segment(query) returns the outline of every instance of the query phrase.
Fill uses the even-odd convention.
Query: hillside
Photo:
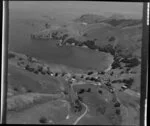
[[[58,51],[52,51],[52,53],[57,53],[56,58],[60,59],[59,55],[63,52],[62,47],[68,47],[63,49],[70,50],[72,45],[74,49],[86,50],[86,53],[77,50],[75,54],[79,59],[83,59],[83,62],[73,58],[75,62],[82,62],[84,65],[91,61],[93,61],[93,67],[88,67],[87,69],[72,67],[68,65],[61,64],[61,59],[68,59],[67,51],[62,58],[56,63],[49,63],[39,58],[30,55],[14,52],[16,51],[9,51],[8,56],[8,80],[7,119],[8,123],[19,124],[19,123],[26,124],[55,124],[84,125],[88,124],[97,125],[135,125],[139,126],[140,114],[140,109],[141,61],[142,27],[141,21],[136,19],[127,18],[122,15],[113,15],[107,18],[103,16],[94,14],[85,14],[68,22],[58,24],[56,23],[62,21],[58,19],[47,15],[42,16],[43,20],[40,22],[32,19],[22,22],[29,26],[42,26],[36,32],[32,32],[29,45],[36,46],[37,42],[39,43],[38,48],[32,48],[34,52],[35,50],[45,54],[50,59],[52,58],[49,50],[53,49]],[[42,42],[46,43],[44,49],[48,49],[50,53],[48,53],[40,47],[44,45]],[[45,48],[48,44],[56,47],[54,48]],[[36,41],[37,40],[45,40],[45,39],[50,41]],[[101,69],[96,68],[98,63]],[[94,60],[94,55],[98,60]],[[73,53],[72,49],[69,53]]]
[[[19,123],[32,124],[46,123],[51,124],[87,124],[89,119],[92,124],[114,125],[121,124],[138,124],[139,102],[139,97],[138,93],[140,90],[139,84],[137,84],[139,77],[140,69],[139,65],[139,71],[133,67],[127,73],[127,68],[117,69],[119,68],[112,69],[107,72],[87,71],[79,70],[58,65],[54,68],[52,64],[47,64],[35,58],[13,52],[9,52],[9,60],[8,79],[9,77],[8,86],[8,107],[7,109],[8,113],[7,117],[8,123],[19,124]],[[136,113],[130,117],[126,115],[128,112],[129,116],[131,111]],[[122,85],[126,85],[128,89],[123,90]],[[128,81],[131,79],[135,80],[132,82]],[[124,100],[129,98],[130,96],[130,100]],[[99,121],[100,118],[104,121]],[[34,111],[38,109],[40,111]],[[136,110],[133,108],[137,108]],[[33,112],[30,114],[28,113]]]

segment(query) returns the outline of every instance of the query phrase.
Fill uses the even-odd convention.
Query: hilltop
[[[113,14],[109,17],[107,17],[100,15],[90,14],[87,14],[83,15],[80,17],[74,20],[76,22],[80,22],[90,24],[100,23],[104,22],[102,23],[107,23],[113,26],[118,27],[123,27],[137,25],[142,23],[142,20],[140,19],[133,19],[129,17],[123,16],[125,15],[117,14]]]
[[[80,17],[74,20],[76,22],[81,22],[89,24],[98,23],[102,22],[102,21],[106,20],[106,17],[100,15],[92,14],[85,14]]]

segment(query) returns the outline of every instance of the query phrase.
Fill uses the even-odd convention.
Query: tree
[[[114,105],[114,107],[120,107],[120,103],[118,102],[117,101]]]
[[[79,100],[77,98],[74,102],[73,109],[74,107],[74,112],[80,112],[82,110],[82,106]]]
[[[38,66],[37,70],[40,72],[42,72],[43,69],[41,65],[40,67],[38,64],[37,68]]]
[[[95,41],[91,40],[88,40],[84,42],[83,41],[84,45],[88,46],[88,48],[93,49],[98,49],[98,46],[95,45]]]
[[[94,72],[90,71],[86,74],[90,75],[93,74],[93,73]]]
[[[45,27],[46,29],[50,28],[50,24],[46,23],[45,22]]]
[[[115,69],[122,66],[120,64],[119,61],[114,61],[111,66],[112,66],[112,69]]]
[[[98,91],[101,95],[103,93],[102,90],[98,90]]]
[[[91,88],[88,88],[87,92],[91,92]]]
[[[120,109],[116,109],[116,114],[119,115],[120,115]]]
[[[14,86],[14,91],[19,91],[19,89],[15,87]]]
[[[83,98],[79,96],[78,95],[78,99],[81,101],[83,101]]]
[[[34,73],[37,74],[38,74],[38,70],[34,70]]]
[[[64,42],[70,44],[75,43],[73,44],[78,45],[78,43],[81,43],[73,38],[70,38],[68,39]]]
[[[139,65],[140,63],[137,58],[133,58],[129,60],[128,63],[127,65],[126,63],[126,67],[134,67]]]
[[[27,90],[28,94],[29,93],[33,91],[30,89]]]
[[[84,33],[83,36],[86,37],[87,37],[87,33]]]
[[[115,54],[115,50],[114,50],[112,45],[110,44],[109,44],[104,47],[104,51],[109,53],[113,55]]]
[[[46,73],[46,72],[42,70],[41,73],[41,74],[45,75]]]
[[[32,62],[32,57],[30,56],[28,56],[28,61],[31,62]]]
[[[80,78],[84,78],[84,74],[83,76],[82,74]]]
[[[114,41],[115,41],[115,37],[113,36],[111,36],[108,41],[111,41],[109,42]]]
[[[133,78],[129,78],[128,80],[126,79],[123,80],[123,84],[124,82],[126,87],[127,86],[129,89],[131,87],[134,80]]]
[[[66,75],[67,73],[66,72],[62,72],[62,76],[61,74],[62,77]]]
[[[14,54],[10,53],[8,53],[8,58],[14,58],[16,56]]]
[[[64,41],[68,36],[68,34],[64,34],[62,37],[62,41]]]
[[[58,38],[58,32],[56,31],[52,33],[52,38],[57,40]]]
[[[80,89],[78,93],[81,94],[85,92],[85,90],[84,89]]]
[[[46,117],[42,116],[39,121],[41,123],[48,123],[48,119]]]
[[[56,78],[58,75],[57,71],[55,74]]]
[[[29,66],[28,63],[25,67],[26,70],[29,70]]]

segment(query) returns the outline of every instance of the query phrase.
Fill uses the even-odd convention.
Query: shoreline
[[[89,66],[85,67],[80,66],[82,67],[80,67],[72,65],[69,65],[61,63],[60,64],[53,62],[49,62],[43,59],[41,59],[37,57],[32,56],[27,54],[22,53],[13,51],[10,50],[9,53],[15,53],[13,54],[23,57],[21,56],[26,57],[26,56],[29,57],[27,56],[34,58],[32,59],[36,59],[39,63],[44,64],[48,66],[51,66],[55,68],[57,67],[71,71],[73,70],[73,72],[76,71],[81,71],[79,72],[85,71],[86,71],[86,72],[90,70],[93,71],[100,71],[98,72],[104,71],[109,68],[109,66],[113,63],[113,59],[114,59],[112,55],[104,52],[101,52],[107,55],[105,56],[107,56],[106,59],[107,57],[106,62],[108,62],[108,64],[111,60],[111,63],[107,65],[107,68],[97,68],[87,67]],[[93,50],[86,48],[88,50],[93,51],[95,50]],[[81,48],[82,50],[82,47],[78,47]]]

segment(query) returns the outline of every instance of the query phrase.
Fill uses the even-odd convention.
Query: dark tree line
[[[8,53],[8,58],[11,59],[9,58],[14,58],[16,56],[14,54],[10,53]]]
[[[78,112],[82,111],[82,105],[80,101],[78,100],[80,99],[77,99],[73,102],[71,102],[71,105],[74,112]]]
[[[130,78],[128,79],[117,80],[113,80],[112,83],[125,83],[125,87],[126,85],[129,89],[131,87],[133,82],[134,82],[134,79],[132,78]]]
[[[125,19],[119,19],[121,20],[114,19],[110,19],[112,20],[105,21],[109,24],[112,24],[110,25],[117,27],[115,26],[119,26],[122,25],[123,27],[128,26],[132,26],[137,25],[141,23],[141,20]]]

